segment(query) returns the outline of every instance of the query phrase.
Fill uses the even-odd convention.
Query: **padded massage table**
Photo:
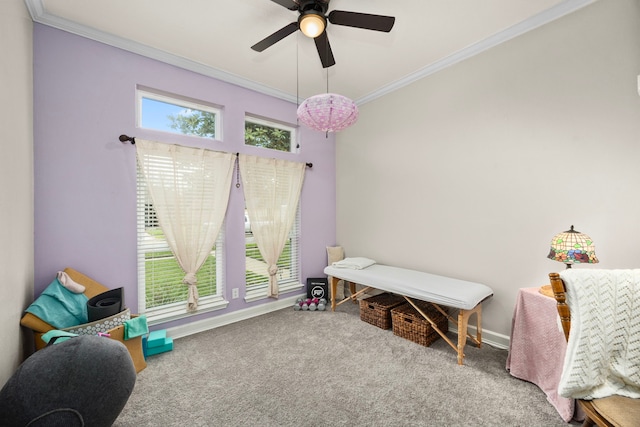
[[[457,352],[458,364],[462,366],[464,359],[464,348],[468,337],[479,347],[481,347],[481,305],[483,301],[493,295],[492,289],[485,285],[412,270],[376,264],[361,269],[354,269],[329,266],[324,269],[324,273],[331,278],[331,307],[333,312],[338,305],[350,300],[355,303],[358,296],[371,289],[376,289],[400,295],[404,297],[431,325],[436,332]],[[414,299],[429,302],[452,322],[457,325],[458,333],[457,347],[413,301]],[[335,300],[339,279],[349,283],[351,294],[340,301]],[[476,313],[476,325],[477,329],[475,337],[467,332],[469,317]],[[457,321],[439,306],[441,305],[459,309]],[[360,291],[356,292],[355,283],[365,286]]]

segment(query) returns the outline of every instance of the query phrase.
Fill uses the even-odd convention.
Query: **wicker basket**
[[[430,323],[410,304],[407,303],[391,309],[393,332],[396,335],[425,346],[428,346],[441,337],[432,327]],[[448,318],[436,309],[432,304],[420,301],[414,301],[419,308],[435,323],[439,330],[445,333],[448,331]]]
[[[401,296],[385,293],[364,299],[360,301],[360,316],[361,320],[383,329],[391,329],[392,322],[390,310],[402,304],[405,300]]]

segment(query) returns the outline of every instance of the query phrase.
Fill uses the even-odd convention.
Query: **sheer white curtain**
[[[235,154],[160,143],[136,138],[137,158],[152,200],[160,226],[172,251],[185,274],[183,284],[188,286],[187,311],[197,310],[198,298],[196,273],[207,259],[214,245],[226,212],[232,180]]]
[[[255,240],[261,254],[267,265],[269,276],[268,297],[277,298],[279,293],[277,277],[278,268],[277,263],[289,236],[295,217],[305,172],[305,163],[293,162],[284,160],[272,159],[240,154],[239,162],[247,210]]]

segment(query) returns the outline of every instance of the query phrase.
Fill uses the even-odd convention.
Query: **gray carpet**
[[[357,305],[346,303],[335,312],[297,312],[287,309],[176,340],[173,351],[148,358],[148,367],[139,374],[132,396],[114,425],[118,427],[136,426],[567,426],[536,385],[513,378],[504,368],[508,352],[485,345],[480,349],[467,344],[465,366],[458,366],[455,352],[441,339],[427,348],[361,321]],[[449,333],[455,343],[456,335]]]

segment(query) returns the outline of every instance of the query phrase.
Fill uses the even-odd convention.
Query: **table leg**
[[[481,316],[482,308],[480,303],[475,308],[468,310],[460,309],[458,315],[458,320],[457,324],[458,330],[458,346],[457,350],[458,356],[458,364],[462,366],[464,359],[464,348],[468,337],[475,343],[478,348],[480,348],[482,344],[481,337],[482,333],[481,324]],[[475,313],[476,315],[476,335],[474,336],[468,333],[468,325],[469,317]]]
[[[467,322],[467,318],[464,314],[464,310],[460,309],[458,316],[458,339],[457,356],[457,360],[459,365],[464,365],[464,348],[466,344]]]
[[[336,300],[337,286],[339,281],[340,280],[335,277],[331,276],[333,277],[330,277],[330,289],[331,309],[333,311],[335,311],[336,305]]]

